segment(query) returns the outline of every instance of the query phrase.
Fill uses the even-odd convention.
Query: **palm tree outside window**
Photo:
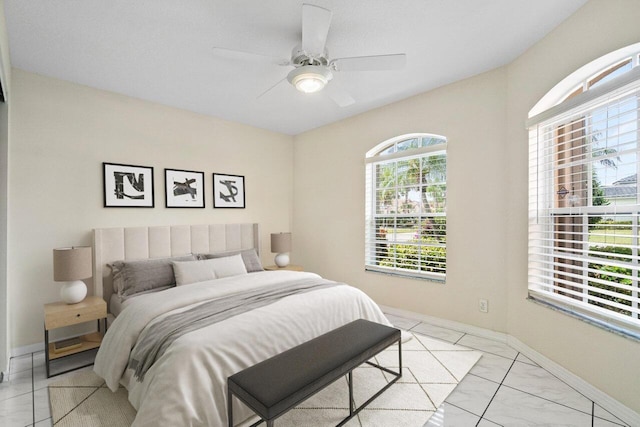
[[[446,137],[428,134],[412,134],[402,136],[383,142],[367,153],[366,161],[365,264],[366,270],[444,281],[446,276]]]

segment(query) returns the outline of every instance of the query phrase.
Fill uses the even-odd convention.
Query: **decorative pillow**
[[[246,270],[248,273],[260,271],[264,271],[263,267],[255,249],[246,249],[248,250],[234,251],[225,252],[210,254],[204,254],[198,255],[199,259],[210,259],[226,257],[234,255],[240,254],[245,265]]]
[[[216,278],[221,278],[239,275],[247,274],[247,270],[240,254],[218,258],[213,258],[205,261],[209,262],[215,272]]]
[[[187,256],[133,261],[117,261],[111,264],[113,283],[115,292],[122,296],[127,296],[157,288],[175,285],[175,279],[172,264],[173,261],[195,261],[196,257],[192,254]]]
[[[178,286],[185,285],[198,282],[215,279],[217,278],[214,268],[213,260],[203,260],[199,261],[172,262],[177,287]]]

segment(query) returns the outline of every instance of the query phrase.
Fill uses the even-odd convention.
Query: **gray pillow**
[[[111,264],[114,289],[120,296],[128,296],[153,289],[175,285],[175,280],[172,261],[195,261],[197,258],[193,255],[186,256],[154,259],[135,261],[117,261]]]
[[[223,252],[211,254],[201,254],[197,257],[202,260],[209,259],[226,257],[235,255],[240,254],[245,265],[245,267],[248,273],[261,271],[265,271],[263,267],[255,249],[246,249],[248,250],[231,251],[227,252]]]

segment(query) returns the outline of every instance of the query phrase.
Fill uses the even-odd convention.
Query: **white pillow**
[[[172,262],[177,287],[178,286],[185,285],[193,283],[216,279],[217,277],[213,266],[210,260],[201,261]]]
[[[218,278],[247,274],[247,270],[243,260],[241,254],[231,256],[211,259],[202,262],[207,262],[212,266],[216,276]]]

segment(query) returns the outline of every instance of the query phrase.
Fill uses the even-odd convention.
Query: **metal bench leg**
[[[232,398],[232,392],[228,385],[228,427],[233,427],[233,423]]]
[[[349,395],[349,404],[350,416],[353,416],[354,407],[353,392],[353,380],[352,371],[349,371],[348,375]]]
[[[399,366],[399,377],[402,377],[402,343],[401,339],[398,340]]]

